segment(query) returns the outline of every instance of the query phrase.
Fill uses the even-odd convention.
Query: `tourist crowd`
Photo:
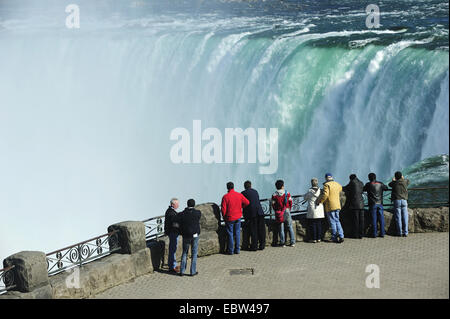
[[[327,173],[321,190],[317,177],[311,180],[311,187],[306,194],[300,195],[307,204],[307,223],[309,242],[317,243],[323,241],[322,221],[326,217],[331,229],[331,241],[337,243],[344,243],[344,231],[340,221],[341,201],[340,195],[343,190],[346,197],[346,207],[350,210],[353,221],[353,237],[361,239],[364,235],[364,205],[363,192],[367,192],[371,230],[370,237],[385,237],[385,226],[383,210],[383,194],[388,188],[385,184],[377,180],[374,172],[368,175],[369,181],[364,185],[355,174],[349,175],[349,183],[343,187],[335,181],[331,173]],[[221,206],[221,213],[224,220],[227,234],[227,255],[240,254],[241,220],[243,216],[249,235],[248,246],[241,248],[252,251],[263,250],[266,245],[265,215],[262,209],[258,192],[252,188],[251,181],[245,181],[244,186],[245,190],[241,193],[235,191],[233,182],[227,182],[227,193],[222,197]],[[191,246],[191,258],[190,276],[199,274],[196,267],[200,227],[201,212],[195,208],[195,199],[188,199],[187,208],[178,214],[179,200],[173,197],[165,214],[164,232],[169,237],[168,260],[169,272],[176,273],[183,276],[186,270],[188,250]],[[278,245],[282,247],[286,246],[287,233],[289,236],[289,247],[295,247],[295,237],[291,213],[293,201],[290,193],[286,191],[283,180],[277,180],[275,184],[276,190],[271,198],[271,206],[275,214],[275,222],[279,238]],[[398,236],[408,237],[408,214],[407,205],[409,180],[404,178],[401,172],[397,171],[389,185],[391,189],[391,199],[394,205],[394,217]],[[177,266],[175,257],[178,241],[180,234],[182,238],[182,252],[181,265]]]

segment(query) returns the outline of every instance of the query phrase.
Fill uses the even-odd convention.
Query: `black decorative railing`
[[[54,275],[70,268],[82,265],[120,250],[118,238],[118,231],[116,230],[109,233],[99,236],[90,239],[47,254],[47,267],[49,276]]]
[[[48,272],[49,276],[53,275],[74,267],[81,266],[92,261],[103,257],[121,249],[119,245],[117,230],[46,254],[47,260]],[[408,189],[409,193],[408,206],[412,208],[415,207],[426,207],[449,206],[448,186],[440,187],[420,187]],[[164,236],[164,216],[158,216],[147,219],[143,221],[146,229],[146,240],[153,240],[158,238]],[[0,294],[15,287],[13,266],[0,270]],[[295,216],[303,214],[307,212],[307,204],[303,199],[302,195],[292,195],[293,203],[290,215]],[[272,208],[271,199],[268,198],[260,200],[266,219],[274,219],[275,213]],[[384,193],[383,206],[391,206],[393,205],[390,199],[390,189]],[[367,203],[367,194],[362,194],[366,201]],[[220,223],[224,224],[223,219]]]
[[[412,208],[417,207],[426,207],[449,206],[448,195],[448,187],[443,186],[441,187],[426,187],[408,188],[409,197],[408,202],[408,207]],[[146,227],[146,240],[152,240],[164,236],[164,216],[158,216],[144,220]],[[307,204],[302,195],[292,195],[293,204],[291,210],[291,216],[294,217],[307,213]],[[276,217],[272,207],[270,198],[260,199],[260,202],[266,219],[272,220]],[[391,195],[391,189],[384,192],[383,205],[388,207],[393,205],[390,199]],[[367,200],[367,194],[363,192],[363,197],[365,202],[365,206],[368,207]],[[225,224],[221,216],[221,225]],[[244,221],[244,217],[240,220]]]
[[[10,289],[15,287],[14,280],[14,270],[13,272],[14,264],[13,266],[7,267],[3,269],[0,269],[0,294],[4,293],[5,292]]]
[[[160,237],[164,235],[164,224],[165,216],[159,216],[151,218],[141,221],[144,223],[146,231],[146,240],[157,240],[159,236]]]
[[[420,208],[430,207],[445,206],[449,206],[449,190],[448,186],[440,186],[436,187],[414,187],[408,189],[408,207],[411,208],[422,207]],[[383,206],[393,206],[393,202],[391,200],[391,189],[390,189],[384,193],[383,200]]]

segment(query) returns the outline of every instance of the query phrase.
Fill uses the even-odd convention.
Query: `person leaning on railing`
[[[392,188],[391,199],[394,203],[394,208],[395,212],[394,216],[397,228],[397,236],[407,237],[408,233],[408,210],[407,208],[408,192],[407,188],[410,183],[408,179],[405,179],[400,171],[396,171],[394,177],[388,185]]]
[[[307,218],[308,229],[309,237],[310,237],[309,242],[316,243],[321,242],[322,238],[322,228],[321,226],[323,218],[325,217],[323,204],[317,205],[315,202],[319,197],[321,193],[321,190],[318,186],[318,178],[311,178],[311,187],[306,194],[300,195],[304,200],[308,202],[306,219]]]
[[[342,186],[334,180],[332,174],[328,173],[325,176],[326,181],[323,184],[323,191],[319,197],[316,201],[317,206],[318,205],[323,203],[326,215],[331,227],[331,233],[332,231],[331,239],[333,242],[340,243],[344,243],[344,232],[342,226],[340,222],[339,216],[341,208],[340,199],[340,193],[342,190]]]
[[[385,222],[384,218],[383,195],[384,190],[385,191],[389,189],[385,184],[381,182],[376,180],[376,173],[368,173],[369,182],[364,185],[363,191],[367,192],[369,208],[369,212],[371,216],[372,232],[372,238],[376,238],[378,234],[377,229],[378,220],[380,224],[380,232],[379,237],[385,237]]]
[[[290,213],[292,206],[292,198],[290,193],[285,190],[284,184],[284,180],[276,180],[275,186],[277,190],[272,196],[272,208],[274,209],[275,213],[276,222],[278,223],[278,228],[280,240],[279,246],[285,247],[285,243],[286,239],[284,223],[285,224],[288,229],[290,237],[290,242],[289,247],[295,247],[295,235],[293,229],[292,219]]]
[[[355,238],[362,239],[364,235],[364,202],[362,194],[364,186],[363,182],[359,180],[355,173],[349,176],[349,183],[345,186],[343,188],[346,198],[346,207],[350,210],[353,221],[353,237]]]

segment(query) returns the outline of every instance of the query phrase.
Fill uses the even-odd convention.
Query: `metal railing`
[[[119,245],[118,236],[118,231],[116,230],[109,233],[98,236],[76,244],[46,254],[48,274],[52,276],[73,267],[80,267],[85,264],[110,254],[121,249]],[[449,206],[448,195],[448,186],[440,187],[420,187],[408,189],[409,194],[408,207],[418,206],[422,207],[435,206]],[[164,236],[164,226],[165,216],[156,216],[143,221],[146,229],[146,240],[156,240],[160,237]],[[0,294],[14,287],[14,265],[0,270]],[[292,195],[293,203],[291,211],[292,217],[307,213],[307,205],[300,195]],[[260,200],[264,215],[271,220],[275,217],[270,198],[266,198]],[[383,206],[393,206],[389,199],[391,188],[384,193],[383,202]],[[418,196],[416,192],[426,191],[426,193]],[[221,225],[225,224],[221,216]],[[364,194],[366,202],[368,195]]]
[[[158,238],[159,237],[164,236],[164,228],[165,216],[158,216],[156,217],[150,218],[143,221],[142,222],[144,223],[146,230],[146,239],[147,241],[152,240],[157,240]]]
[[[12,266],[1,269],[0,270],[0,294],[4,293],[5,292],[10,289],[15,287],[14,280],[14,273],[13,268],[16,266]]]
[[[408,207],[412,208],[419,207],[428,207],[445,206],[449,206],[449,190],[448,186],[439,186],[437,187],[414,187],[408,189]],[[388,189],[383,195],[383,206],[393,206],[393,203],[390,198],[392,189]]]
[[[409,195],[408,206],[409,208],[418,207],[449,206],[448,195],[448,186],[443,186],[441,187],[424,187],[408,188]],[[146,236],[146,240],[154,240],[164,236],[164,222],[165,216],[157,216],[143,221],[147,229]],[[307,212],[307,204],[301,195],[292,195],[293,204],[291,210],[291,216],[293,217],[308,213]],[[276,217],[272,207],[270,198],[266,198],[264,199],[260,199],[260,201],[264,214],[267,219],[272,220]],[[383,206],[394,206],[390,199],[392,189],[389,189],[383,193]],[[367,193],[362,193],[365,201],[365,207],[368,207],[367,200]],[[427,190],[427,193],[423,195],[415,195],[414,193]],[[221,225],[223,226],[225,223],[221,215]],[[441,200],[446,197],[447,201]],[[241,217],[242,222],[246,220]],[[421,200],[424,196],[426,200]]]
[[[113,252],[120,250],[118,238],[118,231],[116,230],[109,233],[98,236],[70,246],[46,254],[47,258],[47,267],[49,276],[54,275],[70,268],[76,267],[80,267],[85,264],[92,261],[110,254]]]

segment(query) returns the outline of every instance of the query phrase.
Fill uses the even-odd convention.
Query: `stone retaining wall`
[[[114,253],[108,256],[50,277],[47,274],[47,264],[45,254],[41,252],[21,252],[6,258],[3,262],[4,267],[14,265],[16,288],[0,296],[0,299],[11,298],[86,298],[117,285],[130,281],[137,277],[160,269],[167,265],[168,245],[168,239],[165,235],[160,240],[145,242],[145,227],[143,223],[127,221],[109,226],[107,231],[118,230],[121,249],[120,253]],[[219,207],[214,203],[208,203],[195,206],[202,212],[198,257],[226,252],[227,238],[224,226],[220,226],[220,214]],[[413,233],[424,232],[449,232],[449,210],[447,206],[439,208],[421,208],[409,209],[409,232]],[[308,240],[306,228],[307,224],[306,215],[301,215],[293,221],[297,241]],[[266,222],[266,245],[276,245],[278,240],[277,225],[271,221]],[[351,211],[342,210],[340,218],[344,229],[345,237],[351,237],[352,225]],[[386,233],[392,236],[395,232],[395,226],[391,210],[387,209],[384,214],[386,225]],[[248,233],[244,225],[241,238],[241,245],[248,243]],[[330,239],[327,220],[323,219],[324,239]],[[182,240],[180,235],[176,255],[178,262],[181,258]],[[370,219],[366,210],[366,234],[370,232]]]

